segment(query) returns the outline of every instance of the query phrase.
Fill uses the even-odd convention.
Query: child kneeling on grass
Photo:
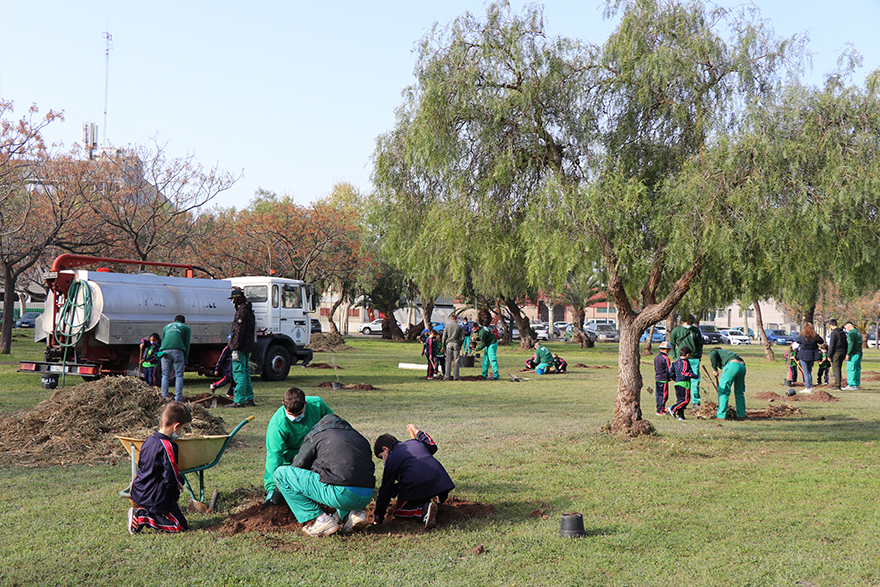
[[[133,536],[146,526],[166,532],[180,532],[188,529],[188,524],[177,502],[179,498],[183,484],[178,465],[178,445],[172,441],[181,436],[184,425],[191,423],[192,417],[189,408],[181,402],[173,401],[167,404],[160,418],[159,429],[143,443],[140,452],[137,472],[132,482],[130,496],[133,507],[128,510],[128,530]]]

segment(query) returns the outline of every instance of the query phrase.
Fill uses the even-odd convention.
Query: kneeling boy
[[[137,473],[132,482],[130,497],[133,505],[128,512],[128,532],[136,535],[145,525],[165,532],[181,532],[188,528],[187,522],[177,503],[183,486],[178,464],[178,445],[172,441],[181,436],[184,426],[193,420],[189,408],[181,402],[173,401],[167,404],[161,416],[159,429],[142,444],[139,457]]]

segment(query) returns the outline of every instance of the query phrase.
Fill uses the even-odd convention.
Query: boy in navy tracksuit
[[[412,424],[408,424],[407,430],[412,439],[402,443],[390,434],[383,434],[374,442],[374,454],[385,461],[382,481],[376,500],[373,524],[382,524],[392,496],[397,496],[398,500],[393,515],[397,517],[419,518],[423,521],[425,528],[435,527],[438,506],[446,500],[450,491],[454,488],[454,484],[440,462],[433,456],[438,448],[432,438]]]
[[[140,450],[137,473],[131,484],[130,498],[133,506],[128,510],[128,532],[135,535],[144,527],[149,527],[166,532],[182,532],[188,528],[188,523],[180,509],[178,502],[183,484],[178,465],[178,445],[172,441],[181,436],[184,426],[193,420],[189,408],[181,402],[173,401],[167,404],[161,416],[159,429],[143,443]]]
[[[671,347],[671,343],[664,341],[659,344],[660,351],[654,361],[655,372],[656,414],[659,416],[665,415],[666,403],[668,398],[669,384],[673,377],[672,368],[672,363],[669,358],[668,354]]]
[[[690,401],[690,390],[691,380],[697,377],[693,371],[688,360],[691,354],[691,349],[685,346],[679,349],[680,358],[672,363],[672,377],[674,381],[676,396],[676,403],[666,411],[671,415],[677,417],[678,420],[684,420],[684,409]]]
[[[567,372],[567,362],[557,354],[553,354],[554,362],[554,366],[556,373],[563,373]]]
[[[222,377],[220,380],[210,385],[211,393],[222,387],[230,383],[229,389],[226,394],[229,397],[234,397],[235,383],[232,377],[232,352],[227,344],[222,351],[213,371],[214,376]],[[231,338],[230,334],[227,339]]]

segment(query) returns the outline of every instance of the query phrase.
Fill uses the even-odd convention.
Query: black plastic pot
[[[560,536],[565,537],[581,537],[586,535],[584,527],[582,514],[578,513],[572,513],[568,514],[562,514],[561,521]]]

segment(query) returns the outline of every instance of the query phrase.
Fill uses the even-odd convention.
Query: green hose
[[[54,338],[59,345],[64,348],[62,363],[63,367],[61,385],[63,389],[68,351],[76,346],[89,323],[91,312],[91,292],[86,282],[79,280],[75,280],[71,284],[65,297],[65,301],[56,321],[54,332]],[[81,320],[76,319],[81,316]]]

